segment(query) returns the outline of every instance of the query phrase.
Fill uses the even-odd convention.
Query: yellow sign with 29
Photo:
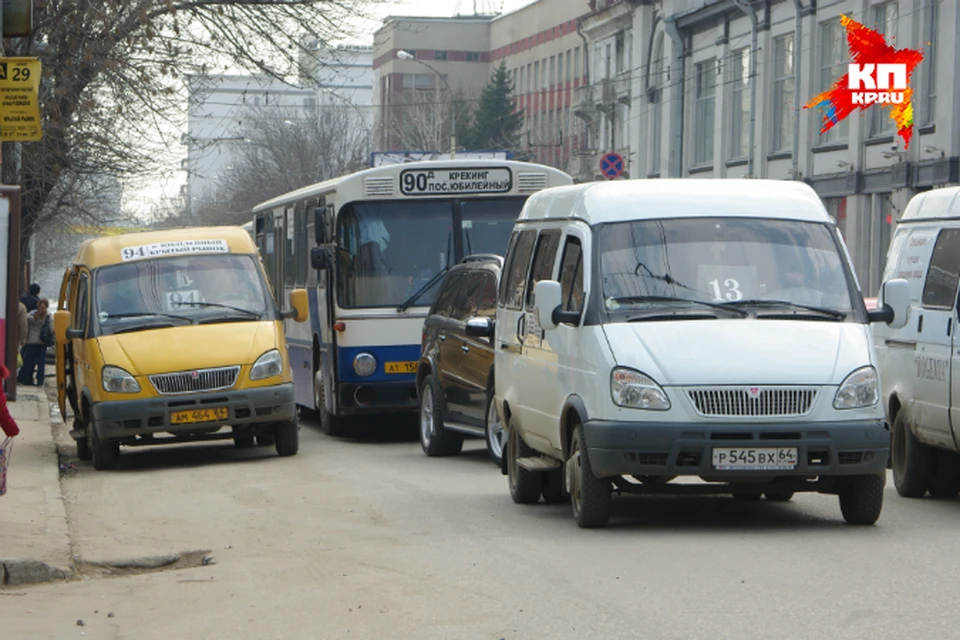
[[[41,140],[42,134],[38,96],[41,73],[41,66],[38,58],[13,57],[0,59],[0,141],[20,141]]]

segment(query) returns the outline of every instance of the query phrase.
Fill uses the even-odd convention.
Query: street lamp
[[[412,54],[404,50],[398,50],[397,55],[398,59],[413,61],[423,65],[433,72],[440,80],[446,88],[450,97],[452,130],[451,131],[451,146],[450,151],[451,159],[455,159],[457,144],[456,134],[457,126],[457,116],[451,88],[445,77],[435,68],[431,65],[423,61],[419,60]],[[439,85],[437,85],[436,90],[438,104],[440,103],[439,94]]]

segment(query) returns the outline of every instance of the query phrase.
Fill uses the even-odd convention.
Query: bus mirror
[[[311,249],[310,256],[311,264],[314,269],[319,270],[325,269],[327,266],[327,254],[324,247],[318,246]]]
[[[315,242],[319,245],[327,243],[327,217],[328,207],[317,207],[314,211],[314,222]]]

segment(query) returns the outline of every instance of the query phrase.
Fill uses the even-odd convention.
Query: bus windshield
[[[446,267],[451,266],[465,255],[473,253],[495,253],[503,256],[514,223],[526,198],[464,200],[459,203],[461,229],[455,229],[453,201],[362,202],[344,206],[338,217],[338,238],[339,250],[337,270],[338,301],[342,308],[388,307],[400,305]],[[435,285],[416,300],[417,305],[431,305],[439,287]]]
[[[157,326],[158,321],[170,324],[229,322],[243,320],[261,320],[269,309],[266,294],[254,258],[249,255],[226,254],[216,256],[204,255],[182,256],[128,262],[101,268],[96,274],[95,291],[95,308],[102,335]]]

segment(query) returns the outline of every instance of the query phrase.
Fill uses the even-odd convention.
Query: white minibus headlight
[[[107,365],[102,370],[102,384],[105,391],[111,393],[139,393],[141,388],[138,382],[130,373],[119,367]]]
[[[280,375],[282,372],[283,366],[282,357],[278,349],[273,349],[262,354],[255,362],[251,369],[250,376],[250,380],[260,380]]]
[[[624,368],[614,368],[611,375],[611,392],[614,403],[619,406],[631,408],[662,411],[670,409],[671,404],[665,392],[653,379],[635,370]]]
[[[358,354],[357,354],[353,360],[353,368],[356,374],[361,377],[367,377],[375,373],[377,366],[377,359],[370,353],[363,352]]]
[[[837,392],[833,404],[835,409],[850,409],[867,407],[875,405],[879,399],[878,377],[875,368],[868,365],[855,370],[846,377]]]

